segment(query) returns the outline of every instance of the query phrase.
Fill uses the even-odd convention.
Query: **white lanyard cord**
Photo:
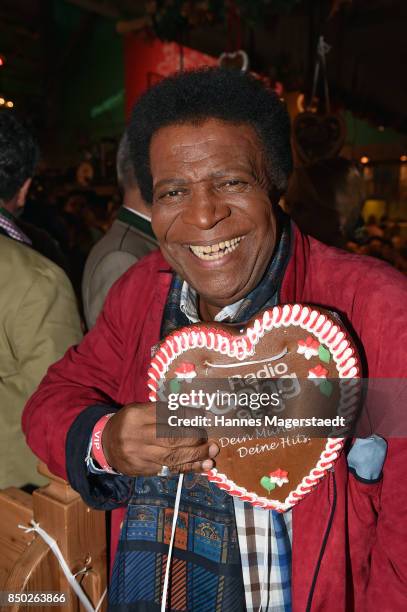
[[[180,500],[183,483],[184,474],[181,473],[178,480],[177,489],[174,507],[171,535],[168,552],[162,596],[161,607],[161,612],[165,612],[166,608],[166,604],[169,582],[171,562],[177,522],[179,511]]]

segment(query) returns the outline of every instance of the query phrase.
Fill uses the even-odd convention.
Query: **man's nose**
[[[199,189],[194,190],[185,208],[182,216],[184,223],[203,229],[210,229],[222,220],[230,216],[231,212],[229,207],[218,194],[213,193],[208,189],[204,187]]]

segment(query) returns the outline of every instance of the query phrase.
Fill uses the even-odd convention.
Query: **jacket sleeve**
[[[121,316],[122,286],[121,282],[110,294],[103,311],[94,330],[87,334],[79,345],[71,348],[62,359],[51,367],[35,394],[31,397],[24,410],[22,425],[28,444],[37,456],[46,463],[51,472],[67,480],[66,458],[65,453],[68,432],[80,414],[93,406],[101,406],[107,413],[118,409],[117,398],[123,358],[123,336],[126,332]],[[101,415],[92,414],[82,422],[88,441],[94,424]],[[81,459],[85,467],[86,452]]]
[[[123,251],[115,251],[107,254],[103,258],[97,265],[89,279],[88,286],[83,286],[82,290],[85,309],[85,316],[88,329],[91,329],[95,325],[97,318],[102,310],[107,294],[112,286],[131,266],[137,262],[137,258],[133,254]]]
[[[407,522],[404,511],[407,501],[405,471],[407,463],[407,442],[406,438],[388,440],[388,452],[384,466],[380,505],[377,520],[376,540],[372,551],[369,581],[363,609],[367,611],[376,610],[401,610],[407,608]]]
[[[407,320],[405,312],[405,306],[407,302],[407,280],[399,275],[397,284],[390,281],[395,272],[390,269],[382,279],[380,289],[370,293],[365,315],[365,346],[369,359],[369,377],[380,392],[380,401],[376,401],[372,415],[378,424],[376,431],[385,438],[388,444],[387,456],[384,463],[380,502],[377,514],[376,535],[370,560],[370,572],[368,586],[364,599],[364,610],[398,610],[407,609],[407,523],[404,510],[407,506],[407,481],[405,476],[407,463],[407,425],[406,408],[407,374],[406,370],[407,358]]]
[[[17,308],[13,322],[13,328],[9,334],[13,345],[12,349],[18,360],[19,375],[25,398],[29,397],[37,387],[49,367],[59,359],[69,347],[79,342],[82,337],[81,325],[76,301],[71,284],[63,271],[55,266],[38,269],[30,285]]]
[[[134,479],[123,475],[113,475],[106,473],[93,473],[88,469],[87,461],[90,450],[90,436],[96,422],[104,415],[117,411],[117,406],[103,404],[89,407],[79,414],[68,431],[66,443],[66,462],[68,479],[71,485],[88,505],[97,509],[106,510],[111,510],[126,504],[132,494]]]

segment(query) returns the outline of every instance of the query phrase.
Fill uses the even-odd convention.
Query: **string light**
[[[365,156],[363,156],[360,158],[360,162],[363,164],[367,164],[370,160],[369,157]]]
[[[407,160],[407,155],[401,155],[400,157],[400,161],[402,162],[406,162]]]
[[[2,97],[0,97],[0,106],[3,106],[6,102],[6,100]]]
[[[11,101],[7,101],[5,105],[9,108],[13,108],[14,107],[14,103]]]

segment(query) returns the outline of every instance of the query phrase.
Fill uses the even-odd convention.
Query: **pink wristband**
[[[108,421],[115,413],[105,415],[98,420],[93,429],[92,434],[92,443],[91,448],[92,456],[102,469],[108,473],[117,474],[117,473],[108,463],[104,454],[102,443],[102,437],[103,431]]]

